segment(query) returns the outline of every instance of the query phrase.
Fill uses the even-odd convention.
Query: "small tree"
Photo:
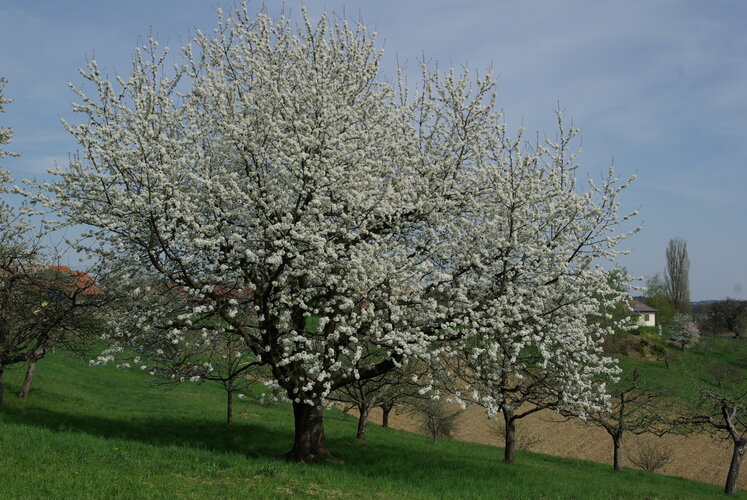
[[[672,340],[680,343],[683,351],[687,348],[697,343],[700,337],[700,329],[690,315],[682,314],[676,314],[673,319],[671,327],[672,336]]]
[[[609,400],[609,407],[581,414],[565,411],[560,412],[568,416],[582,416],[589,423],[603,428],[608,434],[612,440],[613,448],[613,467],[615,471],[622,471],[623,438],[626,433],[637,435],[649,433],[660,436],[668,432],[669,428],[666,424],[667,410],[660,393],[641,386],[639,373],[635,369],[628,379],[608,388]]]
[[[130,293],[117,287],[118,277],[112,280],[111,289],[120,293],[112,314],[110,338],[118,341],[110,348],[105,350],[92,364],[99,364],[115,360],[124,368],[138,368],[153,375],[157,383],[179,383],[187,381],[195,383],[210,381],[220,384],[226,392],[226,423],[232,424],[234,394],[252,391],[256,380],[251,378],[262,364],[247,348],[244,339],[231,334],[220,317],[209,311],[200,309],[201,300],[194,298],[182,288],[171,283],[163,283],[151,278],[141,278],[141,286]],[[228,288],[222,288],[220,300],[226,302],[244,293]],[[246,325],[256,321],[250,313],[242,313]],[[174,342],[175,331],[179,332],[178,342]],[[123,323],[130,327],[126,330],[119,328]]]
[[[388,416],[395,404],[412,404],[414,398],[424,399],[428,397],[418,394],[422,386],[418,382],[422,377],[415,362],[410,362],[384,374],[374,378],[356,381],[332,393],[328,398],[331,401],[350,405],[357,408],[359,416],[356,438],[363,440],[366,436],[366,429],[369,417],[370,411],[377,406],[382,407],[383,415],[383,426],[388,428]]]
[[[451,437],[453,431],[456,425],[456,419],[462,411],[450,409],[444,402],[439,400],[423,399],[410,405],[410,412],[421,419],[421,425],[424,432],[432,437],[434,444],[438,437]]]
[[[543,370],[537,366],[541,361],[541,355],[532,349],[526,349],[511,357],[506,354],[494,357],[493,362],[503,370],[500,376],[487,382],[475,376],[476,359],[469,357],[468,350],[461,356],[454,353],[441,363],[448,367],[442,372],[445,376],[444,387],[455,387],[452,378],[457,378],[467,387],[480,387],[473,395],[473,402],[485,407],[488,411],[488,416],[494,418],[499,416],[504,420],[502,425],[504,444],[504,461],[510,463],[515,461],[515,453],[517,446],[517,421],[544,409],[561,409],[565,404],[561,393],[562,381],[558,380],[554,367]],[[470,395],[457,390],[457,398],[467,399]]]

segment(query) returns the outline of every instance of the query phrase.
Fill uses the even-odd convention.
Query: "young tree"
[[[182,287],[160,281],[142,271],[137,281],[141,285],[134,289],[120,286],[123,276],[110,276],[109,294],[117,294],[117,299],[112,308],[112,314],[118,320],[107,336],[115,342],[91,364],[102,364],[116,359],[122,368],[137,368],[154,376],[157,383],[165,384],[186,382],[201,383],[208,381],[219,383],[226,392],[226,423],[232,424],[234,394],[251,391],[256,381],[249,375],[255,375],[261,363],[247,348],[243,338],[235,335],[222,318],[209,311],[204,300],[193,297]],[[245,293],[228,288],[216,287],[215,295],[222,303],[242,297]],[[256,322],[256,317],[245,312],[242,322],[250,329]],[[181,332],[175,343],[174,330]]]
[[[210,313],[224,321],[226,332],[242,338],[248,350],[271,369],[273,379],[293,404],[296,432],[289,459],[307,462],[330,456],[324,435],[322,408],[327,395],[356,381],[378,377],[416,355],[428,359],[434,348],[460,350],[450,342],[482,335],[502,321],[521,326],[512,334],[563,357],[569,399],[590,399],[586,374],[612,370],[596,353],[601,331],[585,328],[585,316],[600,305],[592,294],[607,288],[605,271],[592,263],[616,256],[619,184],[612,171],[605,181],[586,192],[576,191],[571,162],[556,163],[561,144],[525,148],[522,138],[510,138],[496,110],[491,75],[472,82],[468,74],[431,72],[424,66],[422,85],[413,92],[400,81],[398,92],[376,79],[381,54],[363,25],[329,24],[325,14],[315,26],[306,18],[297,30],[284,17],[275,23],[263,13],[252,20],[245,5],[220,23],[213,37],[199,32],[173,75],[165,69],[165,55],[154,40],[137,51],[130,76],[110,82],[92,61],[82,75],[94,88],[94,96],[76,89],[83,102],[73,108],[86,117],[81,125],[65,124],[82,146],[82,156],[61,172],[44,203],[66,215],[69,224],[87,224],[99,245],[88,248],[95,253],[125,256],[135,277],[143,266],[197,298],[192,313]],[[174,343],[184,342],[187,326],[174,325],[165,335]],[[217,285],[249,293],[227,300],[215,290]],[[242,321],[248,310],[258,318],[255,326]],[[306,328],[310,316],[319,317],[317,328]],[[377,345],[376,356],[365,356],[368,345]]]
[[[328,400],[350,405],[358,410],[359,417],[356,438],[363,440],[366,436],[366,429],[369,417],[370,411],[377,406],[382,407],[383,415],[383,426],[388,428],[388,415],[396,403],[405,404],[415,399],[424,399],[428,397],[418,394],[422,386],[417,382],[424,377],[416,368],[417,364],[413,360],[403,365],[377,377],[356,381],[339,389],[328,396]]]
[[[592,411],[584,415],[587,422],[603,428],[611,437],[613,445],[613,467],[615,471],[622,471],[622,462],[623,440],[625,433],[638,435],[649,433],[660,437],[669,431],[667,420],[672,415],[666,415],[667,411],[660,393],[642,386],[636,369],[632,376],[623,382],[612,386],[608,390],[610,407]],[[568,412],[562,412],[566,415],[577,416]]]
[[[676,311],[680,313],[688,313],[691,309],[689,285],[689,275],[690,263],[687,250],[687,242],[683,239],[678,237],[670,240],[666,252],[665,282],[668,296]]]
[[[414,417],[420,419],[422,431],[431,436],[433,443],[436,443],[438,437],[451,437],[456,425],[456,420],[462,410],[449,407],[444,401],[425,398],[413,401],[408,406],[408,412]]]

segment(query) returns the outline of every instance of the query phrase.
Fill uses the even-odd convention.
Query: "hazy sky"
[[[640,209],[643,231],[626,242],[632,254],[620,260],[634,275],[647,276],[664,269],[664,251],[670,238],[677,236],[687,239],[691,263],[691,293],[693,300],[733,297],[747,299],[747,98],[747,1],[553,1],[480,1],[337,0],[324,2],[306,2],[313,19],[324,9],[367,23],[385,50],[384,75],[392,78],[397,59],[414,71],[422,55],[443,67],[464,65],[482,73],[491,65],[498,78],[498,96],[509,126],[553,134],[553,110],[558,104],[581,130],[584,152],[580,159],[586,172],[604,171],[613,159],[622,177],[637,174],[638,178],[623,198],[626,209]],[[126,74],[138,39],[150,34],[177,50],[196,27],[206,31],[215,27],[215,7],[230,7],[234,2],[187,0],[0,0],[0,75],[9,80],[5,96],[15,100],[0,117],[0,125],[14,127],[16,134],[11,150],[23,153],[22,158],[3,161],[16,177],[50,178],[46,171],[56,162],[64,164],[76,145],[59,124],[60,117],[76,120],[69,107],[75,97],[65,83],[81,82],[75,69],[93,57],[112,74]],[[285,10],[297,19],[302,2],[285,0]],[[284,3],[267,0],[265,6],[275,16]],[[260,2],[249,5],[258,11]]]

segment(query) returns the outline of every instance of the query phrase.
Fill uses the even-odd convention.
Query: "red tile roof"
[[[52,265],[33,265],[46,271],[51,271],[55,273],[68,274],[73,277],[74,286],[79,290],[82,295],[105,295],[105,293],[88,273],[81,271],[77,271],[71,270],[68,266]]]

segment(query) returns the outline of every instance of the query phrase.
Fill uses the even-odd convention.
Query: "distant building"
[[[640,325],[645,326],[656,326],[656,309],[644,303],[634,299],[631,303],[632,310],[639,316],[639,321]]]

